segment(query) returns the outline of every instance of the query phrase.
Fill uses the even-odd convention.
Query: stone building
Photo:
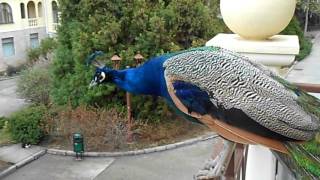
[[[5,70],[8,65],[14,66],[18,66],[26,61],[27,50],[35,47],[39,46],[41,39],[50,36],[54,36],[59,21],[58,16],[58,4],[57,0],[0,0],[0,72]]]

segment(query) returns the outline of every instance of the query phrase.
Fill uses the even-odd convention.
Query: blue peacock
[[[111,82],[126,91],[136,94],[141,94],[161,96],[172,106],[185,115],[188,119],[199,122],[207,126],[225,139],[225,148],[235,143],[263,145],[273,150],[282,157],[298,179],[320,179],[320,138],[319,134],[320,122],[320,101],[297,87],[291,84],[259,64],[254,63],[247,58],[236,53],[219,47],[201,47],[155,57],[136,68],[120,70],[115,70],[99,64],[95,59],[102,52],[97,52],[88,57],[87,63],[94,63],[97,67],[96,72],[90,86]],[[213,163],[213,169],[221,168],[218,163]]]

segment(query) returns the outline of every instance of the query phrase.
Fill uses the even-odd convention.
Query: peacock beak
[[[89,85],[89,89],[97,85],[98,83],[94,80],[92,80]]]

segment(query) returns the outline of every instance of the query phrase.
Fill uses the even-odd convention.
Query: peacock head
[[[87,66],[91,64],[95,66],[96,68],[96,70],[91,82],[90,83],[89,88],[90,88],[97,85],[104,83],[111,82],[113,78],[112,77],[112,69],[107,67],[98,61],[97,62],[96,57],[103,55],[103,52],[99,51],[96,51],[96,52],[92,54],[87,58],[86,63],[87,61]]]
[[[104,66],[105,67],[98,67],[97,66],[96,71],[90,84],[89,87],[90,88],[94,86],[99,85],[103,83],[111,82],[113,78],[112,77],[112,73],[111,75],[112,69],[109,68]]]

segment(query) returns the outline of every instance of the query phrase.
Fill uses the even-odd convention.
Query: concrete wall
[[[55,34],[56,32],[56,30],[57,24],[53,22],[53,18],[52,3],[54,1],[58,6],[58,2],[57,0],[44,0],[45,7],[44,5],[45,11],[45,18],[46,26],[48,34]]]
[[[42,39],[48,37],[45,27],[40,27],[38,28],[33,28],[22,30],[13,31],[5,32],[0,33],[0,61],[5,64],[10,65],[16,66],[21,64],[25,62],[26,60],[27,50],[30,49],[30,34],[37,33],[38,33],[39,44],[41,40]],[[6,38],[10,38],[8,37],[12,37],[14,38],[14,42],[15,56],[5,57],[4,58],[3,53],[1,39]]]

